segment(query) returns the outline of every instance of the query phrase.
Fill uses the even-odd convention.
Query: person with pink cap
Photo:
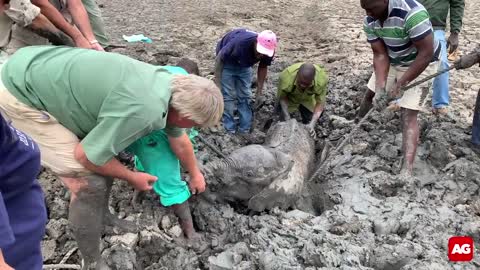
[[[237,133],[237,125],[234,119],[235,110],[237,109],[239,117],[238,133],[245,134],[249,132],[252,124],[252,108],[250,104],[252,77],[252,67],[259,61],[257,77],[257,81],[256,104],[258,104],[262,95],[263,87],[267,74],[267,67],[272,63],[277,43],[276,34],[268,29],[259,33],[245,29],[236,29],[227,33],[217,44],[216,51],[215,82],[222,91],[225,107],[222,119],[223,125],[226,131],[231,134]]]

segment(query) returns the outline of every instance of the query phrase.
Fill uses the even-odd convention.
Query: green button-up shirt
[[[447,17],[450,10],[450,31],[453,32],[459,33],[461,29],[464,12],[464,8],[465,4],[464,0],[418,0],[427,10],[430,16],[430,19],[435,30],[445,30],[447,22]]]

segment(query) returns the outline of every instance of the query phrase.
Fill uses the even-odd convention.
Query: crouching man
[[[324,69],[318,65],[306,63],[297,63],[287,68],[280,74],[277,94],[281,110],[281,115],[283,120],[288,120],[292,112],[299,110],[301,115],[303,124],[307,124],[311,136],[315,137],[315,125],[322,114],[324,110],[326,101],[328,77]]]
[[[223,99],[220,91],[212,81],[193,75],[173,75],[160,67],[141,62],[122,55],[75,48],[44,46],[33,46],[18,50],[5,65],[2,71],[2,81],[8,91],[0,91],[0,109],[11,119],[15,127],[30,134],[38,143],[42,153],[42,164],[55,172],[72,194],[69,210],[69,221],[84,260],[83,269],[88,269],[91,263],[97,262],[97,269],[104,263],[100,256],[99,243],[104,222],[122,224],[107,211],[109,194],[114,177],[125,181],[138,190],[150,190],[157,177],[146,173],[131,171],[113,157],[139,139],[157,130],[164,130],[173,151],[190,175],[190,188],[193,193],[201,193],[205,188],[204,178],[197,165],[192,146],[183,129],[195,126],[210,126],[220,121],[223,110]]]

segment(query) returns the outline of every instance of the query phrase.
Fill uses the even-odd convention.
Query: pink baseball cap
[[[265,30],[261,32],[260,32],[257,37],[257,43],[256,50],[261,54],[268,55],[266,56],[272,57],[274,54],[277,44],[277,38],[275,33],[269,30]]]

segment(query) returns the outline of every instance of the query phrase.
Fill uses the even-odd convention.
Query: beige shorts
[[[401,98],[397,100],[398,105],[403,108],[420,111],[424,110],[425,102],[428,95],[430,91],[432,85],[433,79],[408,90],[404,92]],[[394,85],[396,80],[400,79],[406,71],[407,71],[408,67],[402,67],[390,66],[386,84],[386,91],[388,92]],[[420,74],[414,82],[433,74],[439,70],[439,62],[433,62]],[[375,92],[375,82],[376,80],[375,73],[373,73],[367,85],[367,86],[371,91]],[[426,89],[423,91],[421,90]]]
[[[40,111],[20,102],[5,88],[0,91],[0,111],[5,118],[9,121],[10,120],[13,126],[29,135],[39,146],[41,153],[41,161],[43,166],[50,169],[59,176],[76,178],[92,174],[88,170],[81,165],[74,157],[74,149],[78,145],[79,140],[76,135],[64,127],[51,115],[44,111]]]

